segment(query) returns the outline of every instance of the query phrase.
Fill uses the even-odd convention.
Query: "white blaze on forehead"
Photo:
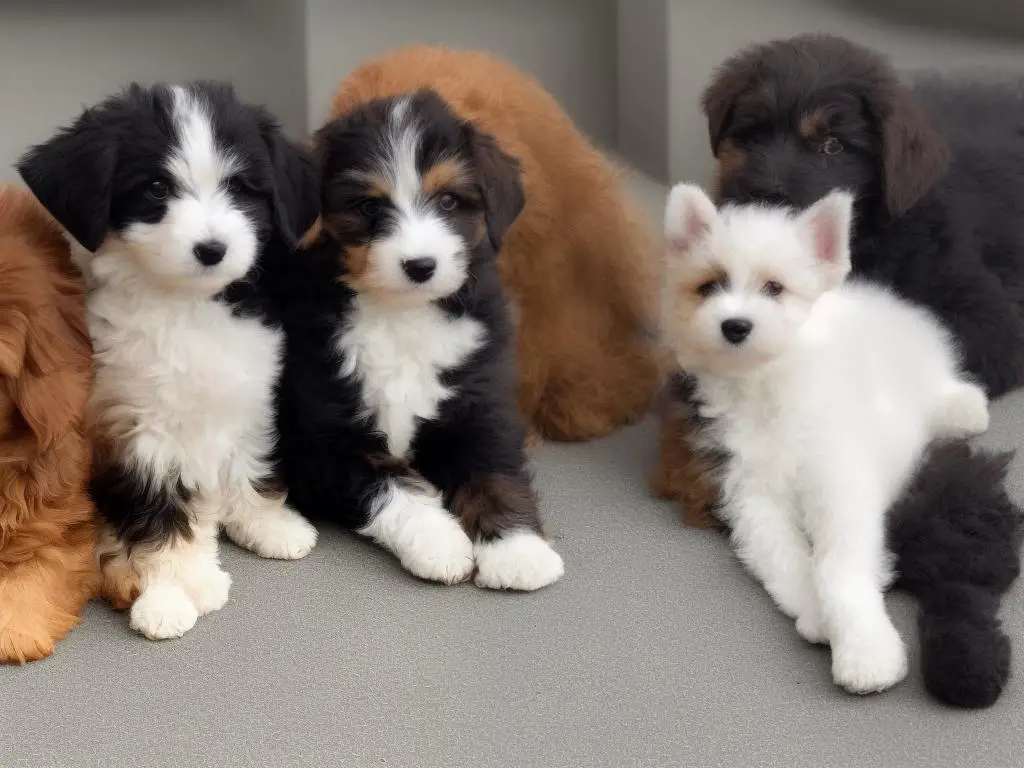
[[[392,201],[403,213],[410,214],[416,209],[420,198],[421,180],[417,165],[417,154],[421,139],[419,126],[409,113],[409,98],[400,98],[392,108],[387,131],[387,153],[381,171],[392,191]]]
[[[397,100],[390,108],[373,174],[381,178],[389,189],[390,202],[393,208],[393,222],[387,231],[374,240],[370,258],[375,262],[379,287],[400,292],[413,290],[420,299],[440,298],[456,291],[466,281],[466,243],[440,210],[431,204],[422,187],[422,180],[417,161],[427,124],[417,116],[409,99],[405,97]],[[415,282],[405,273],[404,264],[408,259],[433,259],[434,271],[424,283]]]
[[[180,86],[173,86],[173,115],[177,136],[176,146],[167,161],[167,168],[184,190],[196,197],[209,197],[216,193],[224,180],[241,169],[241,161],[235,154],[223,151],[218,147],[214,133],[209,107],[195,94]]]

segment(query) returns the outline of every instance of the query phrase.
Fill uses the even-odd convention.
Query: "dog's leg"
[[[96,557],[101,570],[100,596],[109,601],[116,610],[128,610],[139,596],[141,585],[139,575],[133,566],[128,551],[113,534],[108,527],[104,526],[99,533],[96,548]]]
[[[883,594],[892,576],[884,539],[885,498],[866,473],[857,473],[850,463],[837,462],[836,475],[824,484],[821,513],[810,516],[809,527],[814,553],[816,586],[832,650],[832,671],[835,682],[850,692],[863,694],[885,690],[904,678],[908,670],[908,657],[903,643],[886,610]]]
[[[439,488],[447,506],[458,518],[472,542],[472,552],[477,568],[476,582],[479,586],[496,589],[535,590],[556,582],[564,573],[563,561],[543,536],[536,498],[531,487],[523,445],[523,428],[510,404],[498,400],[498,393],[486,393],[477,407],[460,409],[451,421],[430,421],[421,428],[415,466],[427,481]],[[483,400],[493,396],[493,403]]]
[[[420,578],[450,584],[466,580],[472,573],[474,564],[472,543],[457,520],[444,506],[438,491],[421,479],[405,477],[389,479],[380,484],[370,507],[369,521],[356,532],[372,539],[395,554],[406,569]]]
[[[181,636],[195,625],[198,617],[222,608],[228,600],[232,578],[220,568],[217,541],[219,513],[219,504],[210,500],[193,499],[190,503],[191,537],[176,536],[162,544],[139,547],[130,556],[133,569],[139,574],[140,593],[130,609],[130,627],[151,639],[167,639]]]
[[[688,526],[707,529],[723,527],[714,516],[713,510],[719,494],[716,480],[708,463],[693,444],[696,430],[691,409],[684,404],[668,402],[662,416],[657,463],[650,480],[652,493],[659,498],[676,500],[680,503],[682,521]]]
[[[535,496],[525,475],[482,474],[474,477],[454,492],[452,507],[473,540],[477,571],[475,583],[484,588],[530,591],[552,584],[564,574],[563,560],[543,536]]]
[[[79,623],[81,610],[94,593],[98,578],[94,560],[92,528],[64,532],[55,540],[49,525],[30,525],[21,529],[6,542],[0,567],[0,663],[24,663],[45,658],[53,652],[55,644]]]
[[[313,548],[317,540],[317,531],[313,525],[285,503],[285,493],[261,483],[258,489],[246,481],[231,495],[226,504],[226,514],[223,525],[226,533],[235,543],[248,549],[263,557],[281,559],[299,559],[306,556]]]
[[[825,640],[818,599],[815,590],[810,545],[791,512],[767,495],[741,485],[732,496],[732,500],[726,510],[726,516],[731,527],[731,538],[738,558],[763,585],[781,611],[795,620],[798,632],[810,642],[819,643]]]

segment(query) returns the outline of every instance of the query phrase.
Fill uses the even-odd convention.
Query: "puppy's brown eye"
[[[707,298],[722,288],[722,280],[712,280],[701,284],[697,289],[697,293],[702,297]]]
[[[379,215],[382,209],[382,203],[378,200],[373,198],[369,198],[362,201],[359,206],[360,213],[368,218],[374,218]]]
[[[150,181],[146,188],[146,195],[154,200],[161,201],[168,197],[170,190],[169,185],[164,181],[160,179],[155,179]]]
[[[236,178],[232,178],[228,180],[226,187],[228,192],[234,195],[240,194],[243,190],[243,186],[240,180]]]
[[[439,205],[442,210],[448,212],[454,211],[458,206],[458,201],[456,197],[450,193],[443,193],[439,199]]]
[[[784,287],[778,282],[773,280],[769,280],[764,285],[762,289],[765,294],[770,297],[777,297],[784,291]]]
[[[843,151],[843,145],[841,141],[835,137],[831,136],[826,137],[821,146],[821,152],[827,155],[837,155]]]

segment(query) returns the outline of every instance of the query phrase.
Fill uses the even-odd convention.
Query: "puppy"
[[[855,192],[857,224],[852,248],[854,275],[872,278],[894,287],[905,298],[929,307],[959,337],[967,370],[995,397],[1021,385],[1024,375],[1024,156],[1024,107],[1019,84],[948,83],[931,78],[910,86],[903,85],[886,58],[846,40],[828,35],[805,35],[748,48],[729,59],[720,68],[702,97],[712,148],[717,160],[720,202],[766,201],[805,208],[836,187]]]
[[[306,515],[341,523],[392,551],[406,569],[421,578],[446,583],[464,581],[476,570],[477,585],[531,591],[554,582],[564,573],[562,560],[544,539],[524,454],[524,428],[516,410],[513,331],[498,272],[497,256],[503,237],[524,205],[517,164],[471,123],[457,118],[435,92],[419,92],[365,103],[321,128],[315,139],[323,176],[322,230],[318,241],[271,281],[279,294],[289,341],[280,402],[281,467],[293,504]]]
[[[525,208],[506,235],[498,267],[511,298],[517,323],[519,409],[534,438],[581,440],[603,435],[644,415],[660,382],[652,340],[656,323],[658,246],[644,221],[626,197],[612,168],[578,131],[553,98],[537,82],[503,62],[482,53],[412,45],[356,68],[342,83],[330,111],[335,119],[373,99],[390,98],[428,87],[441,95],[455,115],[494,137],[503,151],[520,160]]]
[[[689,375],[675,377],[668,403],[698,425],[701,456],[723,481],[716,515],[727,522],[740,555],[786,611],[797,617],[797,630],[811,641],[830,640],[837,681],[856,691],[874,690],[903,676],[902,654],[880,613],[856,616],[868,603],[841,605],[865,585],[852,575],[867,564],[884,576],[891,559],[897,587],[918,597],[922,671],[928,692],[943,702],[963,707],[986,707],[998,700],[1010,674],[1011,643],[998,618],[1001,599],[1019,575],[1024,512],[1008,495],[1004,479],[1011,456],[974,450],[964,437],[987,424],[985,397],[977,385],[953,375],[957,358],[944,329],[928,313],[863,280],[837,285],[847,261],[848,194],[834,191],[799,216],[765,206],[725,206],[718,212],[700,190],[679,184],[666,209],[665,336]],[[870,626],[866,644],[851,648],[849,639]],[[879,494],[878,479],[905,476]],[[820,294],[823,277],[834,287]],[[928,412],[937,395],[942,407]],[[822,609],[833,614],[823,625]]]
[[[805,208],[836,187],[855,192],[855,225],[852,245],[852,274],[891,285],[903,297],[926,306],[957,335],[967,369],[993,398],[1020,385],[1024,369],[1024,232],[1018,224],[1024,217],[1024,107],[1015,86],[985,85],[956,86],[931,80],[907,88],[884,57],[838,37],[814,34],[753,46],[723,63],[702,96],[711,145],[716,158],[716,196],[719,203],[762,201]],[[702,527],[716,525],[713,508],[717,493],[706,459],[694,452],[687,438],[698,425],[685,397],[676,396],[664,411],[662,448],[651,486],[659,496],[683,499],[684,521]]]
[[[90,424],[96,444],[91,491],[103,520],[99,552],[108,596],[118,605],[131,604],[131,627],[153,640],[181,636],[203,615],[226,604],[231,579],[219,566],[216,536],[220,525],[234,541],[267,558],[300,558],[314,547],[316,530],[287,505],[273,478],[274,400],[283,351],[283,332],[269,304],[262,276],[265,262],[289,252],[297,236],[316,219],[318,187],[313,164],[283,138],[273,118],[262,109],[240,103],[230,86],[199,81],[185,86],[131,87],[84,113],[74,123],[25,155],[17,168],[32,190],[78,245],[75,251],[88,280],[88,319],[95,349],[96,381],[90,404]]]
[[[909,484],[933,440],[960,440],[985,432],[990,420],[984,390],[963,376],[953,338],[928,311],[866,281],[847,281],[852,196],[836,190],[800,214],[760,204],[715,208],[700,188],[681,184],[672,189],[666,209],[667,256],[663,283],[666,338],[681,367],[694,375],[699,416],[706,421],[699,442],[722,455],[722,515],[730,527],[737,554],[807,641],[830,643],[835,683],[857,694],[883,690],[904,678],[908,654],[885,609],[881,594],[892,582],[891,559],[885,545],[886,514]]]
[[[58,227],[26,191],[0,187],[0,496],[0,662],[22,663],[51,655],[57,642],[77,624],[82,607],[95,591],[99,580],[94,558],[94,510],[87,494],[89,451],[84,431],[85,412],[92,375],[91,350],[84,317],[83,286]]]

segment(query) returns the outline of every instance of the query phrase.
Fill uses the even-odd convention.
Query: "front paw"
[[[511,532],[490,541],[478,542],[475,548],[477,571],[475,582],[478,586],[493,589],[504,589],[532,591],[556,582],[565,573],[562,559],[550,544],[533,531],[524,530]]]
[[[817,612],[816,597],[813,592],[813,584],[809,579],[803,580],[795,579],[775,579],[765,583],[765,588],[779,609],[788,617],[795,620],[799,619],[803,615]]]
[[[805,611],[797,617],[795,624],[796,630],[800,636],[810,643],[818,645],[828,645],[828,638],[824,628],[823,619],[816,607]]]
[[[0,627],[0,663],[22,664],[43,659],[53,654],[56,642],[63,638],[79,621],[78,617],[67,612],[43,599],[40,603],[32,605],[2,606],[4,608],[15,608],[15,612],[6,616],[0,615],[0,623],[6,619],[5,625]]]
[[[396,554],[402,564],[408,571],[425,580],[451,584],[467,580],[474,569],[473,544],[460,524],[442,505],[439,497],[395,488],[393,496],[369,524],[358,533],[370,537]]]
[[[413,574],[424,579],[449,584],[459,583],[468,579],[474,569],[473,548],[472,543],[458,522],[445,513],[441,515],[434,515],[425,510],[423,517],[411,532],[413,541],[400,555],[401,564]]]
[[[219,610],[228,602],[232,580],[231,576],[214,563],[206,567],[197,569],[181,576],[182,585],[195,607],[200,616]]]
[[[152,640],[176,638],[181,636],[195,625],[199,615],[196,607],[183,589],[175,584],[162,583],[153,585],[141,593],[132,605],[130,613],[130,627]]]
[[[304,557],[314,548],[317,538],[317,529],[297,512],[286,506],[280,507],[258,508],[236,512],[224,525],[225,531],[234,542],[265,558],[294,560]]]
[[[887,620],[874,622],[874,627],[861,626],[844,637],[834,639],[832,646],[832,669],[834,682],[853,694],[866,694],[884,691],[904,679],[908,671],[908,659],[906,649],[894,626]]]

